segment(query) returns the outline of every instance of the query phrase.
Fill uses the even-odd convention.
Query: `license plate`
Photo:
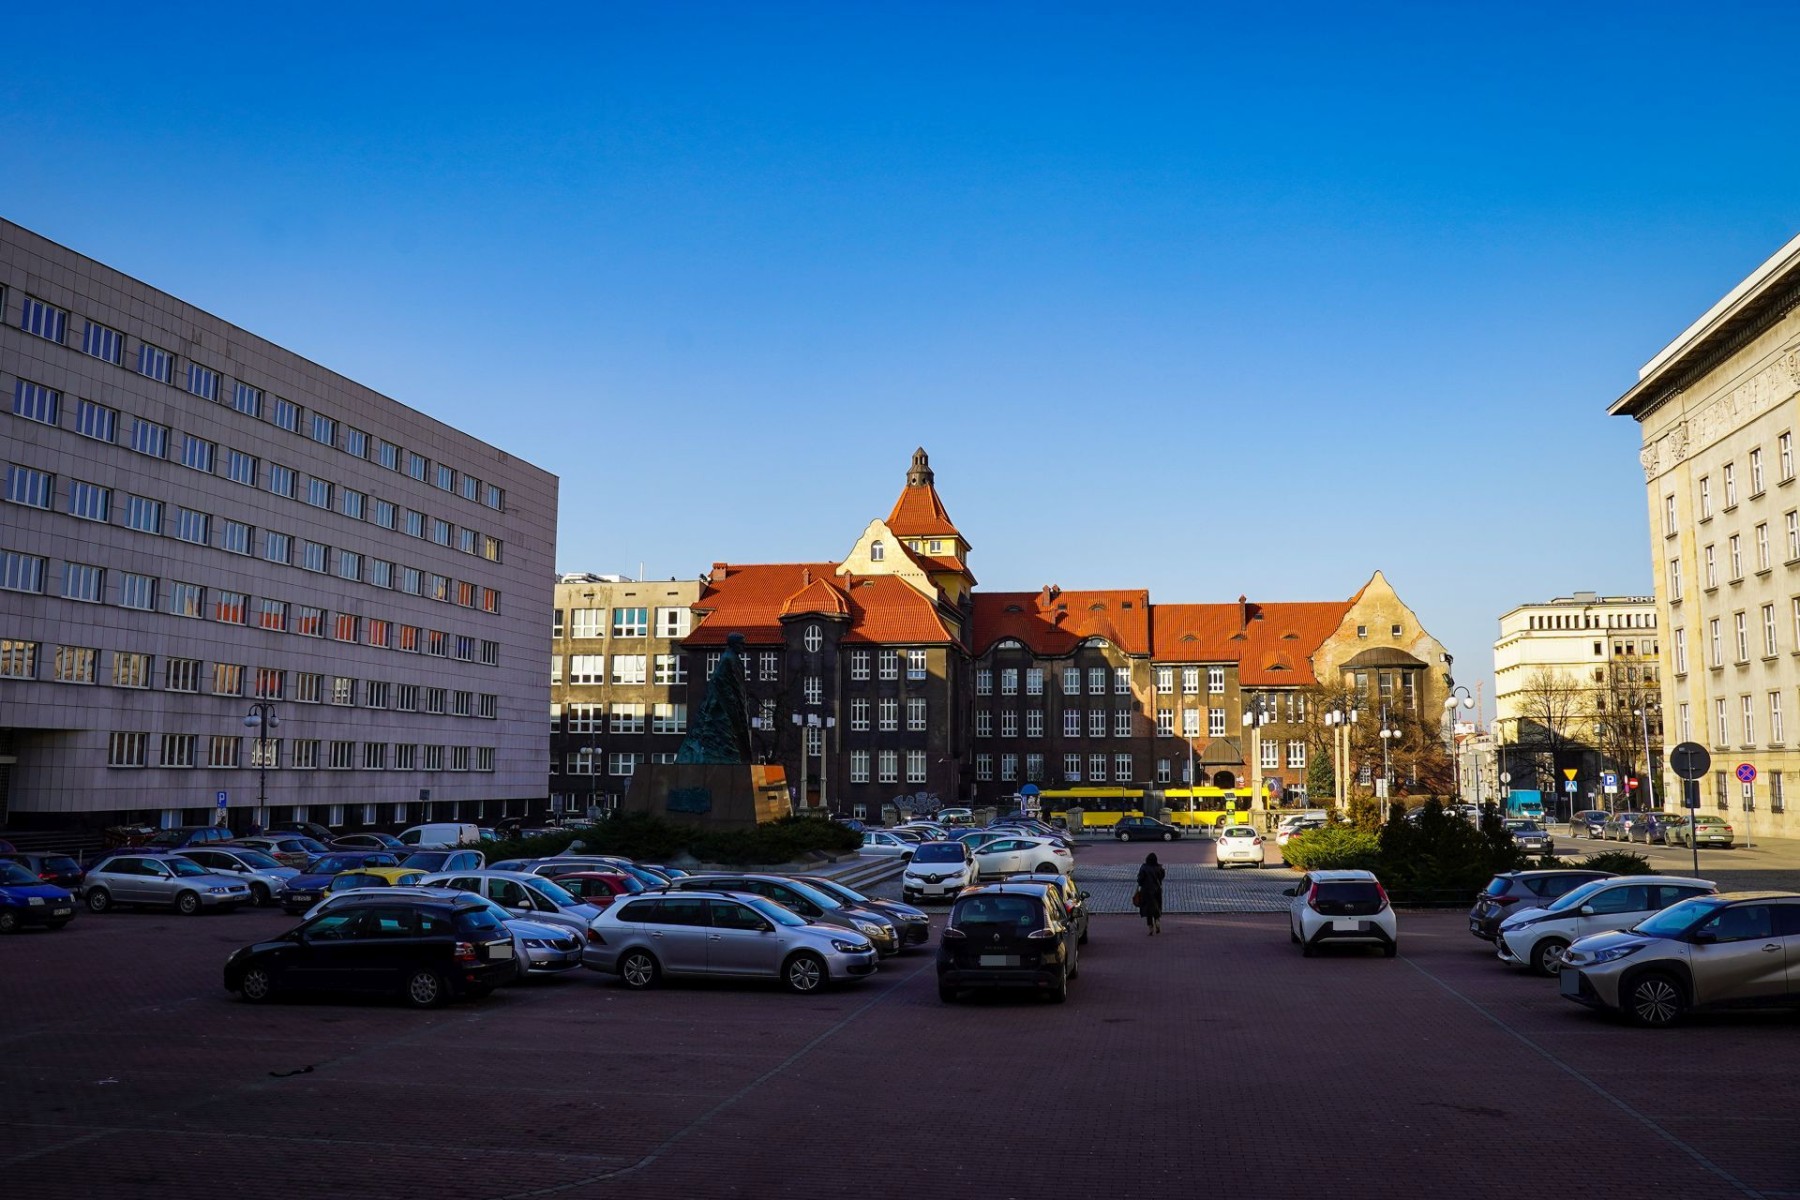
[[[73,912],[72,908],[60,908],[52,910],[52,916],[60,917],[71,916]]]
[[[498,960],[511,960],[514,956],[514,948],[511,942],[491,944],[488,948],[488,958]]]
[[[1019,956],[1013,955],[980,955],[979,960],[979,965],[985,967],[1017,967],[1020,962]]]
[[[1332,930],[1343,931],[1361,931],[1363,927],[1363,922],[1356,920],[1348,920],[1334,919],[1331,924]]]
[[[1480,929],[1480,922],[1472,918],[1469,923],[1470,931],[1479,933]]]
[[[1573,970],[1565,969],[1559,972],[1559,990],[1562,995],[1579,995],[1580,981],[1579,972]]]

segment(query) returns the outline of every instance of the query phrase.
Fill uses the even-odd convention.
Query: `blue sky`
[[[10,14],[0,213],[519,454],[562,476],[560,569],[692,576],[714,562],[830,558],[890,505],[922,443],[985,588],[1147,586],[1162,601],[1343,598],[1380,567],[1457,657],[1461,682],[1488,675],[1496,616],[1517,603],[1575,591],[1648,592],[1651,568],[1635,425],[1603,414],[1644,361],[1800,227],[1800,161],[1786,146],[1799,86],[1781,54],[1800,22],[1785,6],[1345,5],[812,5],[131,7],[88,3],[78,18],[41,4]]]

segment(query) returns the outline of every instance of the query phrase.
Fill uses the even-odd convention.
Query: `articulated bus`
[[[1102,827],[1114,825],[1125,815],[1144,815],[1145,789],[1125,787],[1085,787],[1042,791],[1040,795],[1041,811],[1052,821],[1066,823],[1069,809],[1079,807],[1083,826]],[[1160,793],[1163,804],[1162,819],[1178,826],[1209,828],[1250,809],[1249,787],[1240,790],[1203,786],[1195,788],[1165,788]]]

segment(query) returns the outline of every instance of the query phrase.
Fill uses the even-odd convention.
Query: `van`
[[[1304,810],[1283,812],[1277,826],[1277,833],[1304,823],[1317,821],[1322,822],[1328,821],[1330,815],[1328,811],[1323,809],[1308,809]]]
[[[411,827],[398,835],[398,839],[409,848],[441,849],[481,845],[480,829],[473,823],[440,822]]]

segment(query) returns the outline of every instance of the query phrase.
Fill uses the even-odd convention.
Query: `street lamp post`
[[[1392,775],[1390,761],[1390,745],[1397,745],[1398,740],[1403,734],[1403,730],[1391,721],[1388,708],[1384,704],[1381,709],[1379,736],[1382,742],[1383,759],[1381,796],[1382,802],[1382,819],[1385,824],[1391,805]]]
[[[279,727],[280,720],[271,701],[260,701],[253,703],[243,721],[246,727],[256,731],[257,745],[256,757],[259,769],[259,783],[258,798],[259,822],[266,814],[267,798],[266,781],[269,753],[269,734]]]
[[[1265,695],[1258,693],[1254,698],[1253,705],[1246,707],[1243,713],[1243,726],[1251,732],[1252,743],[1250,753],[1252,776],[1252,791],[1251,804],[1253,810],[1263,810],[1265,806],[1263,796],[1263,784],[1260,747],[1260,729],[1273,721],[1274,715]]]
[[[1637,707],[1636,713],[1640,718],[1646,756],[1645,777],[1648,793],[1649,812],[1657,812],[1657,805],[1654,778],[1655,772],[1655,763],[1652,756],[1648,725],[1648,713],[1656,708],[1655,700],[1647,699]]]
[[[1456,801],[1461,802],[1460,760],[1455,735],[1455,714],[1458,703],[1458,693],[1461,693],[1461,704],[1464,709],[1472,709],[1475,702],[1467,687],[1459,685],[1453,688],[1444,705],[1448,730],[1448,737],[1453,769],[1453,788]]]
[[[1350,727],[1358,721],[1359,711],[1346,698],[1325,713],[1324,721],[1333,729],[1333,736],[1335,804],[1339,810],[1347,809],[1347,795],[1349,783],[1349,752],[1351,737]]]

